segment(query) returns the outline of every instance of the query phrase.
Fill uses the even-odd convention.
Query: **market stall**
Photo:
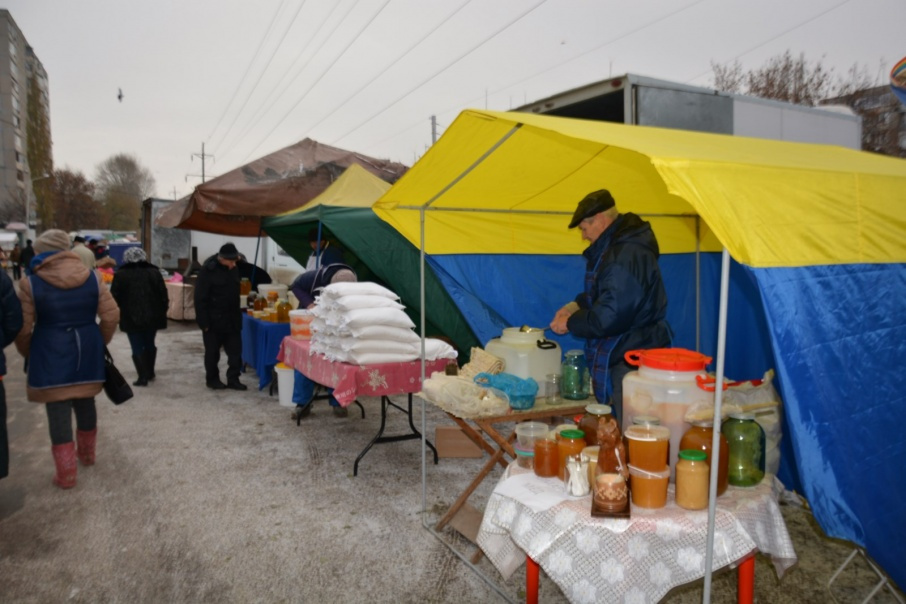
[[[565,228],[579,198],[604,187],[613,193],[620,211],[633,211],[652,223],[662,249],[662,271],[669,279],[670,321],[685,340],[677,343],[717,357],[718,385],[731,366],[735,378],[753,377],[776,366],[787,422],[784,481],[800,484],[825,532],[863,546],[897,581],[906,582],[900,559],[906,554],[906,542],[893,538],[906,511],[906,486],[896,474],[906,441],[889,420],[906,401],[906,377],[896,364],[906,353],[906,203],[906,161],[828,146],[790,143],[521,114],[471,110],[464,112],[413,168],[374,205],[375,212],[426,253],[426,262],[439,274],[480,339],[497,334],[502,326],[489,320],[498,315],[511,325],[547,323],[555,310],[581,288],[580,253],[585,246],[577,234]],[[853,425],[873,438],[852,440]],[[865,460],[871,460],[872,473],[865,473]],[[872,405],[853,405],[867,397]],[[714,397],[718,414],[721,396]]]

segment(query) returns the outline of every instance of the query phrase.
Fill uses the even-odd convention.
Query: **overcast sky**
[[[713,82],[712,64],[739,60],[746,69],[762,66],[766,60],[789,50],[844,74],[854,63],[867,67],[880,85],[887,84],[891,66],[906,55],[906,0],[460,0],[8,0],[1,5],[8,10],[48,72],[55,167],[80,171],[93,180],[98,163],[117,153],[131,153],[154,174],[159,198],[182,197],[200,182],[202,142],[208,155],[204,170],[209,178],[304,138],[411,165],[431,142],[430,116],[437,116],[439,135],[464,107],[504,110],[625,72],[707,87]]]

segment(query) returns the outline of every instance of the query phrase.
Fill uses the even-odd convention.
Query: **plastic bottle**
[[[750,413],[734,413],[723,423],[721,431],[728,441],[728,481],[730,485],[743,487],[754,486],[760,483],[764,476],[765,470],[765,435],[763,430]]]

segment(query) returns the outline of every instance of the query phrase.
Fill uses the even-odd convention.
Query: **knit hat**
[[[223,245],[220,249],[218,254],[220,258],[227,260],[237,260],[239,257],[239,253],[237,249],[233,243],[229,242]]]
[[[341,269],[336,272],[332,277],[330,283],[351,282],[356,282],[357,280],[356,274],[352,270],[346,269]]]
[[[140,247],[129,247],[124,253],[123,257],[124,263],[134,263],[146,261],[147,257],[145,251]]]
[[[38,237],[33,246],[37,255],[49,251],[65,251],[70,249],[71,245],[69,236],[66,232],[59,229],[50,229],[45,231]]]

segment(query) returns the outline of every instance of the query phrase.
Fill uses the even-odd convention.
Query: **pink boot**
[[[73,488],[76,484],[77,468],[76,451],[74,442],[70,442],[51,446],[56,468],[56,473],[53,479],[54,484],[63,489]]]
[[[95,461],[96,440],[97,434],[97,428],[89,431],[77,430],[78,459],[84,467],[94,465]]]

